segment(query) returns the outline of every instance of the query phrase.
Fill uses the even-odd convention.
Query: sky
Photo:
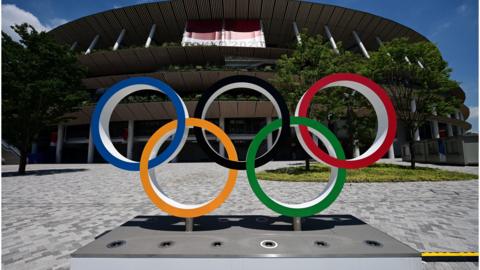
[[[466,94],[465,104],[469,107],[471,112],[468,121],[473,124],[472,131],[478,132],[478,0],[404,0],[400,1],[392,0],[310,0],[315,2],[331,4],[364,11],[390,19],[407,26],[422,34],[439,47],[443,56],[453,70],[452,78],[460,82],[462,88]],[[49,30],[61,24],[87,15],[114,8],[137,4],[150,1],[112,0],[108,1],[88,0],[44,0],[40,1],[34,0],[7,0],[2,2],[2,31],[12,33],[8,26],[17,23],[27,22],[33,25],[36,29]]]

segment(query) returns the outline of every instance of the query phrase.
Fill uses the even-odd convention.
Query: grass
[[[418,167],[414,170],[409,167],[397,165],[377,163],[368,167],[354,170],[352,169],[347,170],[347,177],[346,182],[403,182],[426,181],[454,181],[478,179],[478,176],[474,174],[455,172],[432,168]],[[257,178],[262,180],[279,181],[304,182],[327,182],[330,174],[330,168],[324,165],[312,163],[309,171],[305,171],[305,166],[300,166],[281,168],[273,170],[262,171],[257,173]]]

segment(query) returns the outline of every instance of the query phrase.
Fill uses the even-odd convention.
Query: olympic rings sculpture
[[[121,169],[140,172],[141,183],[148,197],[157,207],[173,216],[191,218],[207,214],[219,207],[228,197],[234,187],[239,170],[246,170],[250,187],[259,200],[270,209],[285,216],[302,217],[313,215],[325,209],[334,202],[342,190],[346,177],[346,169],[353,169],[365,167],[377,161],[386,153],[393,142],[396,132],[396,117],[394,107],[387,94],[381,87],[369,79],[359,75],[347,73],[339,73],[327,76],[317,81],[304,93],[296,107],[295,116],[290,117],[286,103],[278,91],[270,84],[260,79],[249,76],[233,76],[220,80],[204,93],[197,104],[193,118],[189,117],[185,104],[178,94],[167,84],[159,80],[146,77],[137,77],[124,80],[114,85],[106,91],[97,104],[93,113],[91,129],[93,141],[102,157],[111,164]],[[278,150],[280,142],[289,138],[291,125],[293,125],[301,146],[312,158],[331,167],[331,173],[326,187],[316,198],[310,201],[298,204],[283,203],[268,196],[261,188],[254,169],[272,160]],[[307,117],[309,107],[316,93],[327,88],[340,86],[350,88],[365,96],[372,105],[377,116],[377,134],[371,147],[357,158],[346,160],[341,144],[332,132],[324,125]],[[163,192],[156,179],[154,168],[172,160],[184,146],[189,130],[192,126],[198,143],[212,160],[229,170],[227,181],[216,198],[200,204],[184,204],[171,199]],[[120,154],[113,145],[109,132],[109,122],[114,109],[124,97],[141,90],[152,90],[165,94],[172,102],[177,118],[159,128],[147,142],[141,156],[140,162],[133,161]],[[205,119],[209,107],[216,98],[227,91],[240,88],[253,90],[262,94],[271,101],[279,118],[262,128],[252,141],[248,149],[245,161],[239,161],[234,145],[226,133],[219,127]],[[223,157],[213,149],[206,138],[205,129],[216,136],[225,147],[227,158]],[[258,150],[263,141],[275,130],[280,130],[272,147],[261,156],[257,157]],[[317,146],[311,134],[317,137],[326,147],[327,154]],[[158,153],[165,141],[173,134],[173,138],[164,151]]]

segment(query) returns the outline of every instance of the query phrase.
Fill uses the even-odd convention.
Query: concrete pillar
[[[33,142],[32,145],[31,150],[31,154],[35,154],[38,153],[38,146],[37,142]]]
[[[271,149],[271,148],[273,144],[273,138],[272,133],[269,133],[267,139],[267,149]],[[266,119],[267,125],[270,124],[272,120],[271,117],[267,117]]]
[[[219,144],[219,155],[223,157],[225,156],[225,150],[224,146],[220,141]],[[225,131],[225,124],[224,120],[226,120],[222,117],[220,117],[219,120],[219,127],[223,130]]]
[[[57,127],[57,133],[56,152],[56,163],[61,163],[62,157],[62,152],[64,137],[64,131],[65,127],[61,124],[60,123]]]
[[[148,38],[147,39],[145,44],[145,48],[148,48],[150,45],[155,33],[156,28],[156,24],[153,24],[151,27]]]
[[[334,39],[330,31],[328,26],[326,24],[324,27],[327,37],[330,42],[333,49],[335,53],[339,54],[339,51],[336,44]]]
[[[454,136],[453,132],[453,128],[451,123],[447,123],[447,131],[448,137],[450,137]]]
[[[91,130],[90,128],[88,143],[87,159],[87,163],[93,163],[94,159],[94,147],[92,135]]]
[[[366,58],[370,58],[370,57],[367,50],[366,49],[363,43],[358,35],[356,31],[352,31],[352,33],[357,43],[357,44],[360,48],[363,54]]]
[[[297,42],[299,44],[303,43],[301,41],[301,36],[297,26],[296,22],[293,22],[293,29],[296,36]]]
[[[457,126],[457,135],[463,135],[463,128],[462,128],[459,126]]]
[[[432,134],[433,138],[440,138],[439,129],[438,121],[437,120],[433,120],[431,121],[432,129]]]
[[[134,135],[134,120],[129,120],[128,123],[128,128],[127,147],[127,157],[128,159],[132,159],[133,155]]]
[[[437,138],[436,139],[440,138],[439,129],[439,127],[438,120],[435,119],[431,121],[432,127],[432,134],[433,138]],[[435,108],[433,111],[433,116],[436,117],[437,115]]]
[[[393,142],[389,149],[388,154],[388,158],[390,159],[394,159],[395,157],[394,149],[394,145]]]
[[[381,39],[377,36],[376,38],[377,44],[378,42],[379,47],[383,46],[383,43]],[[391,57],[391,55],[388,51],[387,54],[387,55]]]
[[[416,110],[416,103],[415,99],[412,99],[411,102],[411,112],[415,112]],[[414,138],[412,138],[416,141],[419,141],[420,139],[420,137],[419,130],[417,129],[414,135]]]
[[[122,41],[125,34],[125,29],[122,29],[113,47],[113,51],[116,51],[119,47]]]
[[[358,146],[356,145],[354,146],[353,157],[355,158],[359,156],[360,156],[360,150]]]
[[[98,43],[99,35],[97,34],[92,41],[89,46],[85,53],[85,55],[89,54],[93,50],[96,45],[97,41]]]

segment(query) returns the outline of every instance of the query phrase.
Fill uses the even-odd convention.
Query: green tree
[[[31,25],[24,24],[11,27],[21,37],[18,43],[2,31],[2,73],[3,77],[2,84],[2,136],[10,143],[18,147],[20,151],[20,162],[18,172],[22,174],[25,172],[28,154],[32,144],[42,129],[48,126],[53,125],[65,120],[65,114],[75,111],[87,99],[88,95],[84,89],[81,80],[85,75],[85,69],[78,64],[77,58],[69,48],[56,42],[47,32],[37,32]]]
[[[336,44],[340,52],[338,54],[332,50],[330,43],[319,36],[310,36],[301,34],[301,43],[297,45],[292,55],[283,55],[277,62],[277,71],[273,81],[285,99],[291,113],[293,113],[296,105],[303,94],[311,85],[321,78],[330,74],[342,72],[359,73],[365,73],[366,59],[360,55],[343,49],[341,44]],[[338,120],[344,120],[343,128],[347,130],[349,138],[347,142],[347,153],[352,153],[354,148],[361,146],[367,137],[371,137],[375,128],[366,118],[371,116],[371,111],[364,109],[368,107],[367,100],[349,89],[337,87],[316,95],[310,111],[310,115],[323,122],[333,131]],[[306,170],[310,169],[308,156],[306,162]]]
[[[415,134],[421,126],[425,124],[432,115],[444,115],[450,113],[459,106],[459,100],[450,94],[453,89],[459,87],[457,82],[450,78],[451,70],[443,59],[440,52],[436,46],[429,42],[410,43],[406,38],[392,40],[380,47],[378,51],[371,53],[371,58],[367,63],[366,74],[386,89],[391,97],[395,107],[398,120],[402,122],[409,135],[409,148],[411,156],[411,167],[415,169]],[[412,102],[416,108],[413,113],[412,109]]]

